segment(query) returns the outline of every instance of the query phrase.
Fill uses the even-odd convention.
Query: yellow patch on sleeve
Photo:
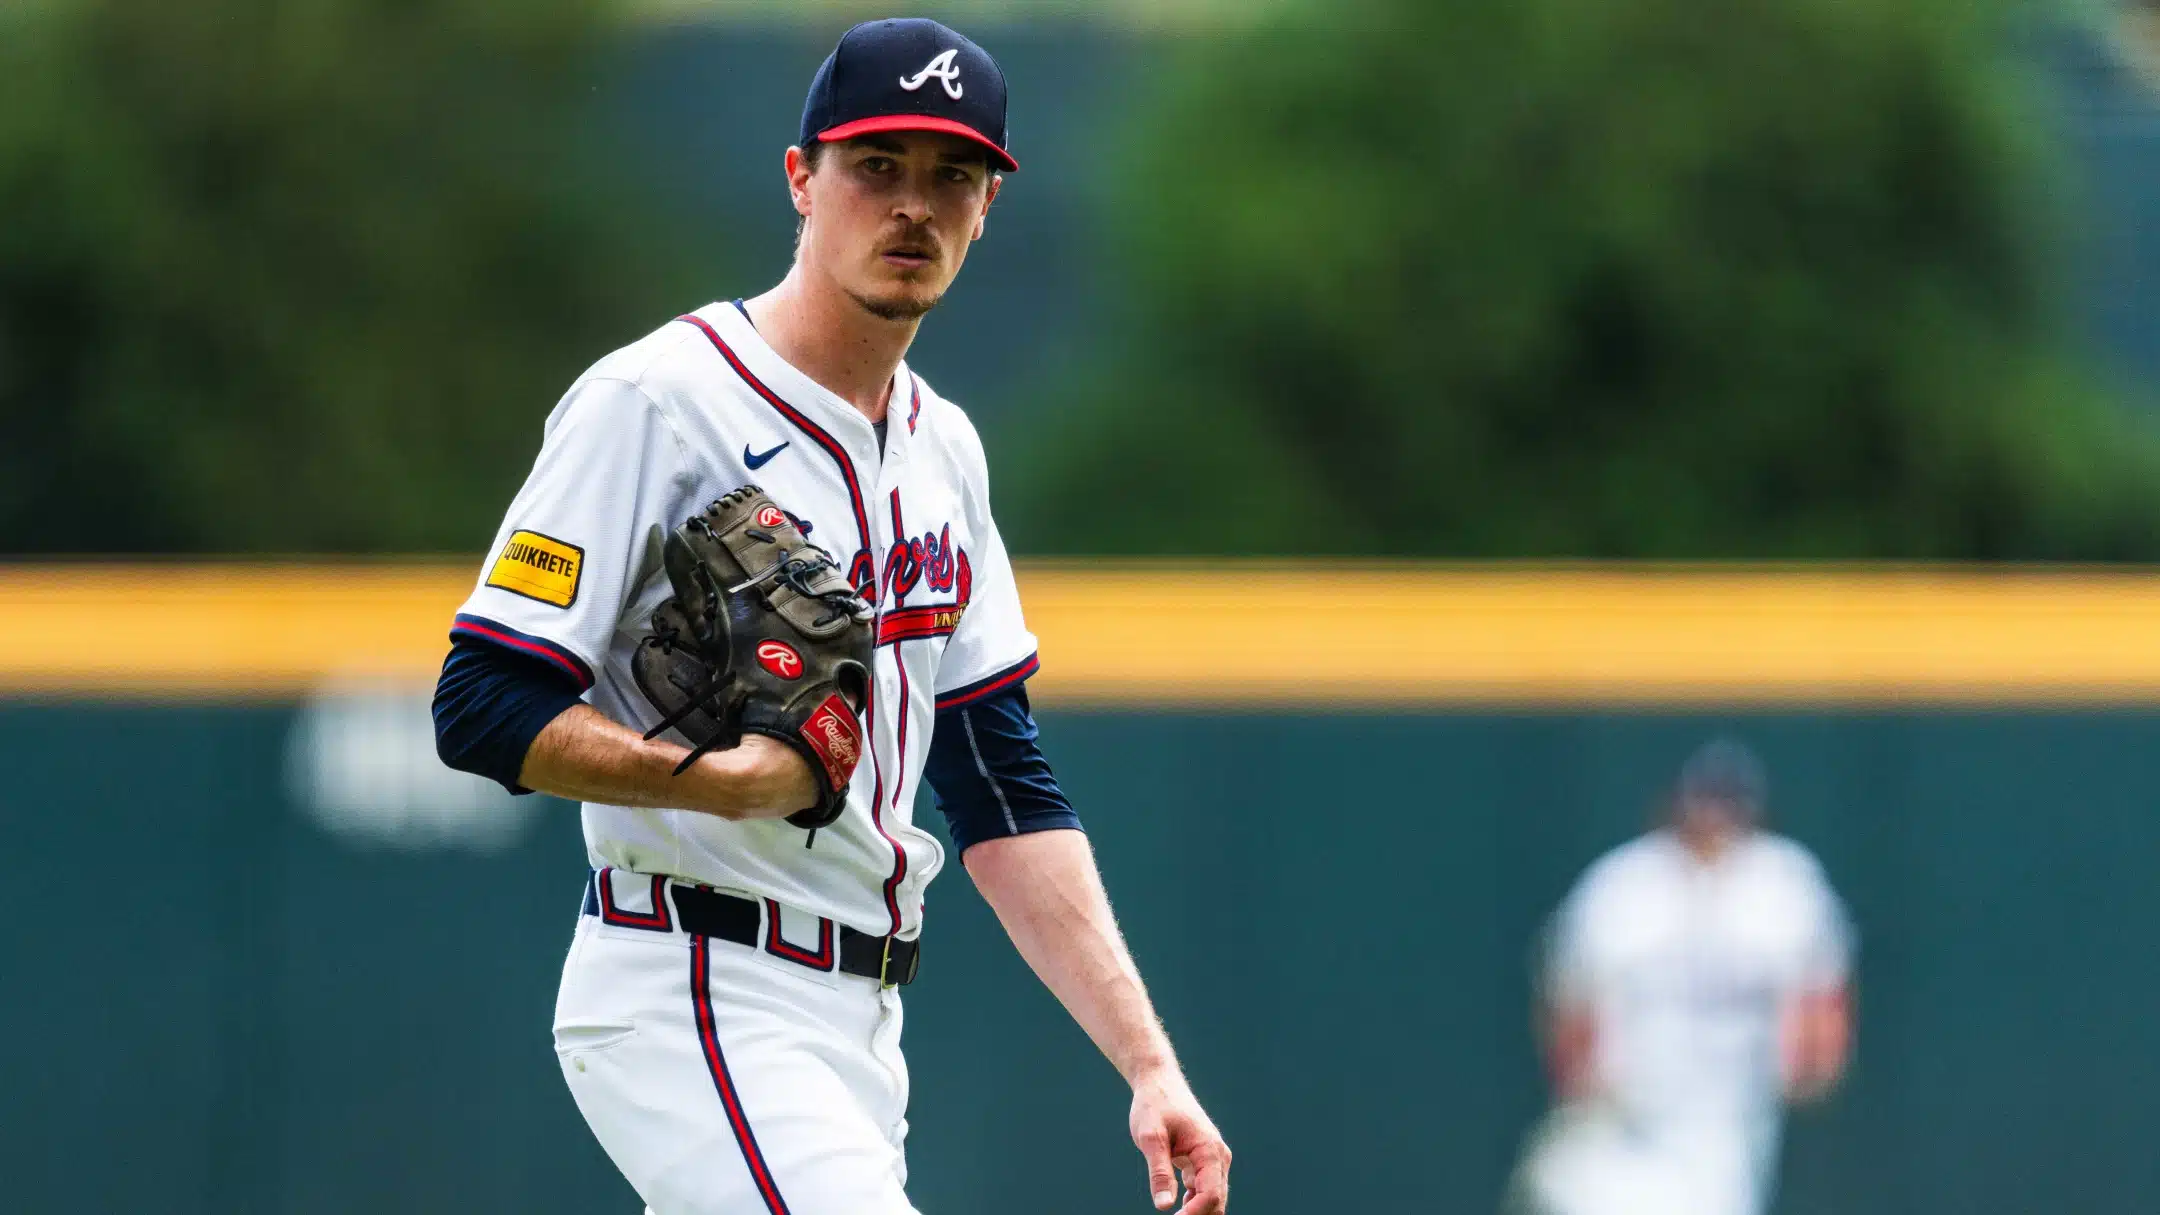
[[[576,600],[582,568],[583,548],[531,531],[519,530],[513,533],[493,566],[485,584],[566,609]]]

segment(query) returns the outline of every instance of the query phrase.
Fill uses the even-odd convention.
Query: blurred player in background
[[[1555,1109],[1531,1137],[1509,1201],[1522,1215],[1757,1215],[1771,1200],[1783,1104],[1819,1099],[1838,1082],[1850,1050],[1850,931],[1843,907],[1808,849],[1761,827],[1766,781],[1758,758],[1739,743],[1722,740],[1705,745],[1686,760],[1662,824],[1600,858],[1585,872],[1554,917],[1542,979],[1541,1024],[1556,1093]]]

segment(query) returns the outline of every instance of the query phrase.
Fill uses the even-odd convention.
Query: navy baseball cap
[[[1704,744],[1688,757],[1681,770],[1678,782],[1678,793],[1682,798],[1719,800],[1759,809],[1767,796],[1767,777],[1762,763],[1751,749],[1736,740],[1721,737]]]
[[[1019,169],[1008,150],[1007,89],[1001,70],[984,49],[945,25],[928,19],[904,18],[866,22],[849,29],[815,75],[805,104],[799,146],[844,140],[875,132],[932,131],[957,135],[982,145],[1005,172]]]

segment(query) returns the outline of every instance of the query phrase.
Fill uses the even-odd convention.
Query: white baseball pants
[[[639,875],[619,874],[611,920],[581,915],[559,990],[553,1036],[564,1076],[582,1114],[609,1156],[655,1215],[917,1215],[904,1192],[907,1074],[900,1050],[902,1007],[898,991],[866,978],[812,969],[781,957],[771,945],[816,932],[815,919],[766,914],[761,949],[686,934],[667,916],[643,916],[662,887]]]

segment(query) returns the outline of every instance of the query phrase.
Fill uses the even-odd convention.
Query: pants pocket
[[[602,1053],[628,1042],[637,1035],[637,1027],[633,1021],[585,1021],[559,1024],[554,1029],[555,1050],[566,1059]]]

